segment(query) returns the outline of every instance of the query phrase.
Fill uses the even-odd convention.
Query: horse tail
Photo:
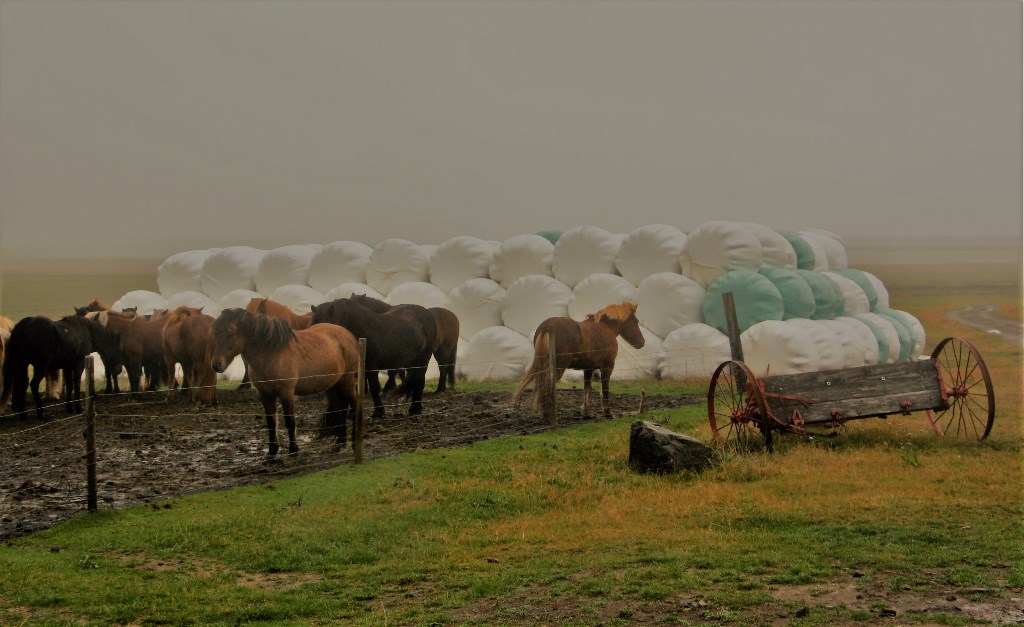
[[[546,393],[545,387],[551,387],[544,381],[550,381],[550,377],[543,376],[550,370],[550,342],[549,329],[539,329],[536,334],[534,340],[534,358],[513,394],[512,401],[513,407],[517,405],[523,393],[530,384],[536,380],[534,387],[533,406],[539,409],[541,396]]]

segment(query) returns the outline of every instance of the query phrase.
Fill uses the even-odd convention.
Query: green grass
[[[946,595],[1004,605],[1024,587],[1021,468],[1020,354],[981,334],[958,333],[936,314],[945,304],[921,302],[931,341],[953,333],[977,341],[995,375],[999,411],[992,437],[981,444],[935,438],[922,415],[853,422],[834,437],[780,437],[775,454],[728,455],[720,466],[699,474],[640,476],[627,467],[629,416],[536,435],[507,437],[457,449],[423,451],[261,486],[190,496],[126,510],[103,510],[8,543],[0,549],[0,623],[61,624],[159,623],[382,624],[762,624],[784,618],[797,624],[874,623],[888,606],[879,596],[904,594],[939,600],[922,613],[900,615],[901,623],[966,624],[974,619],[941,606]],[[704,404],[644,416],[706,441],[709,437]],[[707,387],[666,382],[619,384],[614,389],[703,395]],[[840,583],[866,593],[863,600],[837,604],[825,598]],[[778,599],[779,590],[811,589],[800,601]],[[460,384],[461,389],[511,389],[512,384]]]

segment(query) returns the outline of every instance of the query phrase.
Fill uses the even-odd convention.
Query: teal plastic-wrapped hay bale
[[[832,281],[821,273],[813,271],[799,269],[795,271],[806,281],[812,292],[815,303],[815,309],[811,319],[820,320],[830,320],[844,315],[845,311],[844,306],[845,300],[839,287]]]
[[[801,235],[795,232],[786,230],[779,230],[778,233],[784,237],[790,244],[796,253],[798,269],[813,271],[816,270],[827,270],[827,262],[824,251],[814,245]]]
[[[784,306],[783,320],[796,319],[812,319],[816,307],[814,295],[806,280],[798,272],[789,269],[773,268],[761,268],[758,272],[770,280],[779,291],[782,297]]]
[[[722,275],[709,286],[702,307],[702,311],[705,323],[727,334],[728,328],[722,294],[732,292],[737,318],[741,333],[759,322],[770,320],[782,321],[785,311],[782,294],[768,278],[754,271],[736,270]]]
[[[871,313],[874,313],[892,322],[900,341],[900,353],[898,361],[903,362],[908,361],[915,355],[915,351],[919,350],[916,345],[916,340],[913,328],[903,316],[895,311],[887,308],[880,308]]]

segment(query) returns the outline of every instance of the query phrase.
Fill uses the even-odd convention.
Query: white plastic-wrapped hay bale
[[[148,315],[159,309],[168,309],[168,300],[161,295],[151,291],[145,290],[135,290],[127,293],[111,305],[111,308],[116,311],[122,311],[131,309],[135,311],[140,315]]]
[[[858,348],[863,352],[862,363],[853,364],[857,366],[864,365],[875,365],[879,363],[879,344],[878,340],[868,324],[862,321],[852,317],[843,316],[836,318],[833,322],[844,325],[853,331],[858,338]]]
[[[208,315],[215,316],[219,315],[220,311],[219,303],[213,300],[204,293],[196,291],[185,291],[173,295],[167,299],[167,309],[173,310],[181,306],[186,306],[202,310],[202,312]]]
[[[468,353],[469,344],[468,340],[460,336],[457,343],[456,356],[456,371],[455,375],[457,380],[464,380],[465,376],[462,369],[463,365],[466,360]]]
[[[517,280],[509,287],[501,304],[502,323],[507,327],[527,337],[532,337],[538,325],[549,317],[568,315],[568,303],[573,293],[568,286],[554,278],[540,275],[528,275]]]
[[[385,297],[396,285],[409,282],[428,282],[429,276],[430,256],[423,248],[408,240],[394,238],[381,241],[370,254],[366,268],[367,284]]]
[[[378,300],[385,300],[385,297],[381,293],[369,286],[361,283],[349,282],[334,287],[324,294],[324,302],[328,302],[333,300],[351,297],[353,295],[365,295]]]
[[[662,352],[660,371],[662,378],[683,379],[694,377],[710,378],[720,363],[731,359],[731,349],[727,335],[709,325],[702,323],[692,323],[678,328],[667,335],[661,343]]]
[[[521,377],[533,358],[533,347],[531,341],[524,336],[504,326],[496,326],[483,329],[471,338],[461,368],[464,377],[469,381],[513,380]]]
[[[737,322],[741,332],[760,322],[768,320],[782,320],[785,310],[781,293],[769,279],[755,271],[737,270],[722,275],[709,286],[701,308],[704,322],[718,329],[724,333],[728,333],[728,324],[722,295],[732,292]]]
[[[862,288],[854,281],[845,276],[830,271],[821,273],[821,274],[836,284],[842,295],[843,305],[841,314],[836,315],[847,315],[854,316],[871,311],[870,301]]]
[[[596,273],[585,278],[574,287],[568,303],[568,313],[570,317],[579,321],[607,306],[624,302],[638,303],[637,288],[631,283],[621,276],[604,273]]]
[[[745,364],[750,368],[754,375],[759,377],[817,371],[819,359],[817,346],[806,330],[787,321],[775,320],[767,320],[754,325],[741,334],[741,343],[743,350]]]
[[[307,285],[319,291],[326,292],[342,283],[366,283],[366,269],[372,248],[364,243],[352,241],[335,241],[324,246],[313,255],[310,261]]]
[[[883,307],[888,308],[890,305],[889,294],[887,289],[880,279],[872,273],[861,270],[860,272],[869,280],[874,288],[876,294],[877,300],[875,307]]]
[[[313,256],[323,247],[320,245],[304,244],[279,247],[266,252],[261,259],[254,278],[257,291],[268,295],[281,286],[290,285],[308,285],[309,269]]]
[[[750,230],[757,238],[761,245],[761,268],[797,269],[797,258],[795,250],[786,238],[776,231],[762,224],[750,222],[741,223]]]
[[[181,252],[173,255],[164,260],[157,268],[157,284],[159,293],[166,298],[170,297],[180,292],[193,291],[202,292],[202,279],[203,265],[210,254],[218,249],[196,250]]]
[[[813,321],[834,334],[840,345],[843,355],[842,363],[844,368],[869,365],[866,357],[867,353],[864,340],[858,332],[838,319]],[[877,351],[877,345],[871,337],[872,343]]]
[[[394,287],[384,300],[391,305],[408,304],[415,304],[426,308],[435,307],[447,308],[449,303],[448,295],[442,289],[431,283],[419,282],[401,283]]]
[[[831,370],[843,368],[850,350],[844,348],[842,340],[835,332],[822,324],[823,321],[796,318],[785,321],[805,331],[814,343],[817,350],[817,369],[822,370]]]
[[[867,323],[874,333],[879,342],[879,359],[881,363],[894,363],[898,361],[902,350],[899,333],[895,327],[895,323],[891,320],[873,313],[868,313],[854,316],[858,320]]]
[[[641,332],[645,341],[644,346],[638,349],[634,347],[620,337],[617,338],[618,346],[618,351],[611,378],[617,380],[630,380],[651,379],[658,378],[661,358],[661,339],[649,330],[640,325]]]
[[[494,256],[496,245],[492,242],[469,236],[457,236],[447,240],[439,246],[430,263],[430,282],[447,293],[466,281],[475,278],[488,278],[491,262]]]
[[[703,322],[702,306],[706,293],[706,289],[689,277],[670,272],[664,272],[651,275],[642,281],[637,290],[638,307],[636,315],[640,324],[649,329],[657,336],[663,338],[684,325]]]
[[[536,275],[552,276],[552,265],[555,247],[549,239],[533,234],[512,236],[500,243],[493,253],[489,268],[489,277],[506,289],[515,281],[523,276]]]
[[[435,256],[438,251],[439,247],[438,245],[428,244],[419,245],[420,250],[424,253],[428,261],[428,274],[429,272],[429,263],[433,263],[432,262]]]
[[[270,300],[286,306],[295,314],[302,315],[310,312],[312,307],[326,302],[325,296],[320,292],[306,285],[293,284],[281,286],[274,290],[269,296]]]
[[[469,280],[458,286],[449,293],[449,309],[458,317],[460,324],[460,337],[468,339],[480,331],[490,326],[502,326],[501,305],[506,293],[505,289],[492,279],[477,278]]]
[[[843,269],[847,268],[847,253],[843,244],[841,237],[834,233],[819,229],[806,229],[799,232],[804,238],[811,242],[812,246],[816,243],[821,247],[825,254],[829,270]]]
[[[730,271],[737,270],[757,271],[762,262],[762,254],[761,243],[751,230],[740,223],[721,221],[710,221],[700,225],[687,236],[680,258],[681,273],[693,279],[706,288],[719,277]]]
[[[831,270],[830,274],[844,277],[853,281],[860,287],[868,301],[869,310],[874,310],[878,306],[878,295],[873,283],[866,273],[855,269],[846,268],[842,269]]]
[[[241,289],[248,290],[255,290],[255,274],[266,251],[246,246],[231,246],[211,251],[203,262],[201,272],[201,291],[217,302],[230,292]]]
[[[563,234],[554,245],[552,268],[554,277],[571,288],[590,275],[596,273],[616,274],[615,262],[622,240],[621,236],[613,234],[594,226],[584,225],[571,228]]]
[[[671,226],[660,224],[652,224],[637,228],[627,235],[622,244],[615,259],[615,267],[620,275],[637,287],[644,279],[654,274],[664,272],[680,273],[680,256],[687,236],[680,230]]]
[[[240,356],[236,356],[230,363],[223,373],[219,373],[217,376],[217,380],[221,382],[241,382],[245,376],[246,368],[244,363]]]
[[[225,294],[218,302],[219,309],[222,311],[226,309],[237,308],[246,308],[253,298],[264,298],[265,296],[254,291],[246,289],[237,289]]]

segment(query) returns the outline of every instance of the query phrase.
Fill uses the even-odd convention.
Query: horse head
[[[595,322],[602,323],[614,328],[623,339],[636,349],[642,348],[646,343],[635,314],[638,305],[627,301],[620,304],[607,306],[592,315]]]
[[[211,360],[211,366],[216,373],[223,373],[234,358],[243,350],[246,340],[244,333],[247,326],[247,320],[251,315],[246,310],[238,308],[224,309],[212,325]]]

